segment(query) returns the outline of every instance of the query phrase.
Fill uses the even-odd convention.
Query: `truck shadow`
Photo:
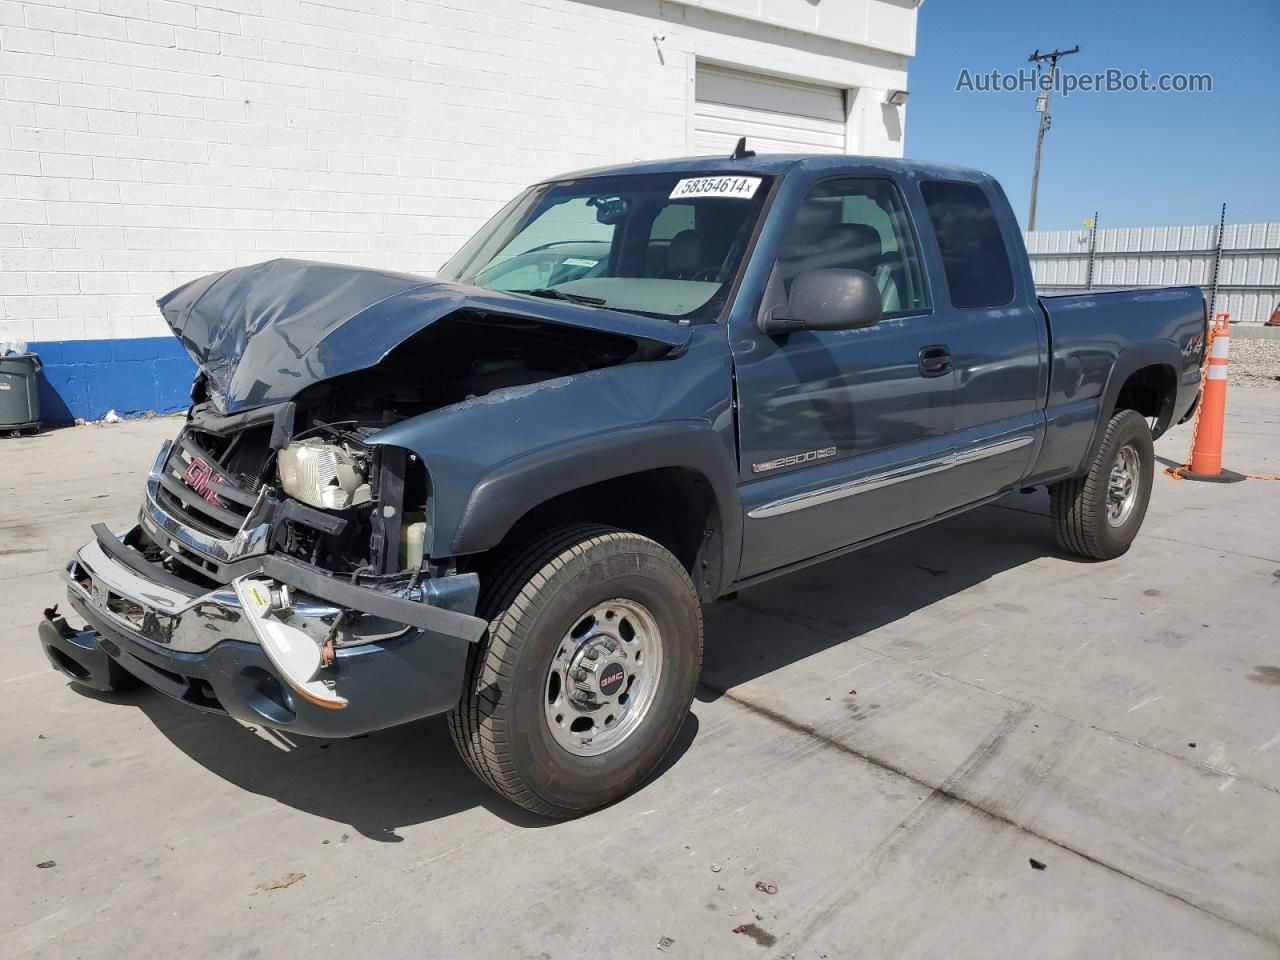
[[[551,826],[557,823],[523,810],[494,793],[471,773],[454,749],[444,717],[435,717],[352,739],[322,740],[242,725],[226,717],[199,713],[149,688],[142,687],[108,699],[136,706],[177,749],[217,776],[245,790],[315,816],[346,825],[364,837],[383,842],[401,842],[400,829],[443,818],[480,806],[511,824],[531,828]],[[698,720],[690,713],[671,750],[646,783],[650,783],[687,751],[697,736]],[[96,700],[100,695],[79,691]]]
[[[833,647],[853,641],[959,592],[977,590],[991,576],[1047,555],[1057,555],[1043,494],[1008,500],[743,592],[738,600],[708,609],[704,669],[698,699],[709,703],[731,689]],[[454,751],[443,716],[349,740],[316,740],[238,724],[227,718],[198,713],[146,688],[112,699],[136,705],[172,744],[201,766],[239,788],[350,828],[365,837],[384,842],[402,842],[399,830],[481,806],[511,824],[534,828],[555,824],[510,804],[476,779]],[[686,754],[698,735],[698,720],[690,713],[672,749],[641,791]],[[898,653],[911,657],[910,644],[929,645],[928,634],[890,642],[905,645]],[[881,645],[869,637],[862,642],[869,647]]]
[[[794,663],[845,643],[861,643],[868,655],[882,654],[907,660],[932,653],[932,638],[924,621],[921,630],[884,638],[870,636],[877,630],[965,591],[980,601],[984,580],[1045,556],[1065,556],[1055,545],[1046,496],[1042,491],[1030,496],[1012,495],[1003,501],[742,592],[735,602],[716,605],[707,611],[703,675],[697,699],[711,703],[733,688],[751,682]],[[1000,617],[1025,611],[1006,599],[996,604]]]

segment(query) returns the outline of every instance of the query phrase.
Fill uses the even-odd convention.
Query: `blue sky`
[[[1212,93],[1055,93],[1040,180],[1037,229],[1071,228],[1098,209],[1100,227],[1216,223],[1221,202],[1227,202],[1227,222],[1280,221],[1280,0],[1074,0],[1070,2],[1015,0],[927,0],[919,10],[917,55],[909,65],[910,96],[906,124],[906,156],[979,167],[999,178],[1025,227],[1038,118],[1032,92],[994,93],[956,92],[956,81],[964,67],[974,73],[1025,68],[1031,51],[1081,46],[1081,53],[1061,60],[1061,68],[1089,74],[1111,68],[1152,73],[1211,73]]]

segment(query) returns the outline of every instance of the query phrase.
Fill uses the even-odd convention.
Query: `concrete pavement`
[[[545,823],[509,806],[466,773],[439,718],[349,742],[278,736],[193,712],[147,690],[112,699],[78,693],[48,667],[33,638],[40,610],[62,596],[56,571],[95,520],[130,523],[154,449],[179,426],[173,419],[64,430],[0,443],[0,609],[6,665],[0,683],[5,772],[0,785],[0,957],[273,956],[571,958],[590,954],[617,957],[1277,957],[1280,941],[1280,481],[1211,486],[1158,477],[1147,524],[1129,555],[1107,564],[1080,563],[1055,551],[1043,493],[1019,497],[750,591],[708,610],[705,682],[676,747],[657,776],[619,805],[571,823]],[[1236,470],[1280,474],[1280,392],[1231,388],[1226,463]],[[1184,426],[1157,443],[1157,455],[1181,463],[1190,434]],[[755,890],[756,880],[777,884],[776,896]]]

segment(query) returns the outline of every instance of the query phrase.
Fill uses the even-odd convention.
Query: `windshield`
[[[694,177],[675,174],[644,174],[597,177],[535,186],[516,198],[473,237],[439,272],[440,278],[496,290],[581,302],[617,310],[692,322],[712,320],[720,314],[747,250],[768,191],[770,177],[721,174]]]

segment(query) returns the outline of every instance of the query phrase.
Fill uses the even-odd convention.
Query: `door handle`
[[[944,345],[935,345],[922,348],[919,352],[918,370],[922,377],[936,377],[944,375],[951,371],[951,356],[948,348]]]

